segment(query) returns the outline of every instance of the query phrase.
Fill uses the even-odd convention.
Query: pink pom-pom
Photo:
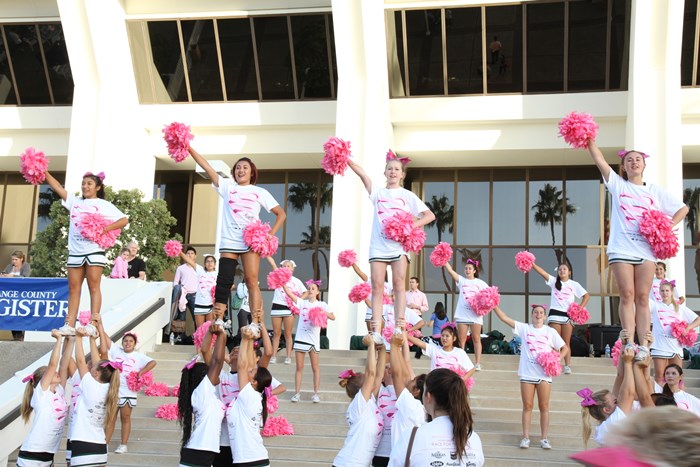
[[[383,328],[382,333],[383,337],[390,343],[395,330],[395,328],[393,325],[389,324],[390,325],[387,325]]]
[[[681,346],[688,347],[692,347],[695,343],[697,339],[697,332],[693,329],[687,330],[688,323],[684,321],[675,321],[671,326],[671,332],[672,336],[676,338]]]
[[[179,163],[186,159],[189,154],[188,149],[191,141],[194,137],[190,131],[190,127],[182,123],[174,122],[163,128],[164,139],[167,145],[169,155],[175,162]]]
[[[289,435],[293,435],[294,431],[293,426],[288,422],[284,416],[280,416],[276,417],[268,417],[263,430],[261,433],[263,437],[269,437]]]
[[[622,349],[622,343],[620,339],[617,339],[612,349],[611,350],[611,356],[612,362],[614,367],[617,367],[620,355],[621,355]]]
[[[586,308],[580,306],[580,304],[573,302],[569,307],[567,311],[568,317],[577,325],[582,325],[586,323],[589,319],[590,315]]]
[[[271,229],[269,223],[263,223],[258,219],[246,226],[243,232],[244,241],[251,249],[262,257],[272,256],[277,252],[279,239],[270,233]]]
[[[170,391],[166,383],[155,382],[145,388],[144,393],[147,396],[161,397],[165,397],[170,395]]]
[[[178,384],[172,387],[171,394],[173,397],[179,397],[180,387],[180,385]]]
[[[91,317],[92,315],[91,311],[87,310],[83,311],[81,311],[78,316],[79,323],[83,326],[84,326],[88,325],[91,321]]]
[[[296,305],[294,301],[287,295],[285,294],[284,298],[287,305],[287,306],[294,316],[298,316],[300,314],[300,310]]]
[[[406,330],[407,334],[413,337],[418,338],[422,338],[423,336],[421,331],[419,327],[415,329],[413,327],[410,323],[406,323]]]
[[[168,240],[164,245],[164,250],[167,256],[171,258],[178,257],[182,251],[182,245],[180,241],[176,240]]]
[[[391,295],[383,294],[382,299],[382,304],[385,305],[391,305],[394,303]]]
[[[670,218],[665,214],[659,211],[650,209],[644,212],[639,222],[639,230],[648,242],[655,256],[659,259],[667,259],[675,256],[679,250],[678,238],[673,230]]]
[[[139,377],[138,371],[134,371],[129,373],[127,377],[127,384],[128,388],[132,391],[137,392],[153,384],[153,375],[151,371],[147,372],[140,376]]]
[[[528,251],[521,251],[516,254],[515,259],[515,264],[518,269],[524,273],[526,273],[530,271],[534,264],[536,259],[534,255]]]
[[[29,147],[20,155],[20,172],[28,183],[35,185],[39,185],[45,181],[49,161],[42,151],[36,151],[34,147]]]
[[[448,368],[457,374],[464,382],[466,386],[468,392],[470,392],[474,385],[475,381],[473,377],[467,377],[467,372],[462,366],[457,364],[453,364]]]
[[[155,415],[156,418],[160,418],[166,420],[178,420],[178,403],[169,403],[165,404],[159,406],[156,410]]]
[[[500,304],[500,295],[497,286],[492,286],[481,290],[473,295],[468,300],[469,304],[478,316],[484,316],[494,308]]]
[[[475,384],[475,379],[472,377],[470,377],[465,380],[465,383],[468,393],[471,392],[471,391]]]
[[[366,283],[362,283],[353,287],[350,292],[348,296],[349,300],[353,303],[360,303],[370,298],[371,292],[371,285]]]
[[[274,395],[271,395],[267,397],[266,401],[266,405],[268,414],[272,414],[278,410],[279,404],[278,398]]]
[[[343,250],[338,256],[338,261],[341,267],[350,267],[357,262],[357,255],[355,251],[351,249]]]
[[[116,242],[116,240],[121,232],[120,229],[111,230],[106,232],[103,230],[109,225],[113,223],[98,213],[85,213],[81,215],[79,223],[80,232],[83,237],[98,244],[102,248],[107,249],[112,247]]]
[[[273,289],[280,288],[287,284],[292,277],[293,271],[286,267],[281,267],[272,271],[268,274],[267,279],[268,288]]]
[[[327,317],[326,313],[324,309],[320,307],[314,307],[310,309],[309,308],[308,317],[310,321],[313,326],[317,326],[323,328],[327,328]]]
[[[194,344],[196,348],[201,348],[205,336],[208,332],[209,327],[213,323],[210,321],[205,321],[205,323],[198,327],[192,336]],[[211,338],[211,346],[213,347],[217,337],[214,333]]]
[[[444,267],[450,260],[452,256],[453,252],[452,248],[448,243],[444,242],[440,242],[434,249],[430,256],[430,260],[434,267],[439,268]]]
[[[401,243],[405,251],[410,252],[417,252],[421,250],[425,242],[426,237],[424,231],[420,228],[414,228],[413,223],[413,216],[409,213],[404,211],[400,211],[391,216],[383,220],[383,232],[386,237],[397,242]]]
[[[404,250],[408,252],[412,252],[416,253],[420,252],[424,245],[425,244],[426,236],[425,232],[420,228],[415,228],[411,230],[410,234],[406,237],[402,243]]]
[[[595,140],[598,132],[598,127],[591,114],[583,113],[571,112],[559,122],[559,135],[564,138],[565,142],[574,148],[583,149],[587,149],[589,140]]]
[[[351,156],[350,147],[350,142],[347,142],[339,138],[332,136],[323,144],[324,154],[321,164],[326,173],[330,175],[343,175],[347,169],[348,165],[348,161]]]
[[[543,369],[546,375],[551,377],[560,375],[562,371],[562,366],[560,362],[560,356],[559,352],[553,351],[544,352],[538,353],[537,358],[537,362]]]

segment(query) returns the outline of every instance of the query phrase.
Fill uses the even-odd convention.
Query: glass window
[[[287,25],[287,17],[259,17],[254,19],[254,24],[263,100],[288,99],[294,99],[294,94],[289,37]]]
[[[160,79],[167,92],[170,100],[176,102],[187,102],[188,99],[183,67],[177,23],[176,21],[156,21],[148,23],[148,28],[154,64]]]
[[[611,45],[609,62],[610,66],[609,89],[627,90],[628,86],[629,41],[629,22],[631,6],[630,0],[612,0],[611,37]]]
[[[296,183],[290,183],[288,188],[287,203],[286,211],[288,215],[285,223],[286,233],[285,242],[292,244],[313,244],[316,242],[317,222],[317,207],[318,195],[317,174],[306,173],[301,175],[295,173],[293,177]]]
[[[444,86],[442,40],[442,19],[441,10],[411,10],[405,12],[406,19],[409,83],[411,95],[444,95],[445,91]]]
[[[525,243],[526,212],[527,208],[525,204],[525,181],[494,181],[493,188],[493,211],[492,240],[494,245],[521,245]],[[494,180],[497,175],[510,180],[521,174],[524,180],[524,174],[519,171],[512,171],[512,173],[499,173],[502,171],[494,171]]]
[[[338,76],[336,54],[334,36],[334,30],[332,16],[329,15],[328,23],[330,32],[330,42],[332,61],[332,66],[334,89],[337,91]],[[335,92],[334,95],[335,98]]]
[[[528,244],[533,245],[563,245],[562,225],[566,214],[576,214],[577,207],[566,198],[563,193],[563,182],[555,180],[547,181],[530,181],[529,186],[529,200],[530,204],[529,215],[529,237]]]
[[[581,1],[569,1],[569,38],[568,71],[568,90],[594,90],[605,89],[608,1],[579,0]]]
[[[405,79],[406,81],[405,71],[404,48],[402,11],[394,11],[389,26],[389,33],[392,25],[395,30],[394,38],[395,42],[395,48],[389,43],[389,76],[391,97],[402,97],[406,96]]]
[[[685,248],[685,260],[686,282],[686,295],[700,295],[700,249],[694,248]]]
[[[8,58],[3,37],[0,30],[0,105],[16,105],[17,103],[15,91],[12,80]]]
[[[693,65],[695,44],[697,4],[698,0],[685,0],[682,40],[681,59],[681,85],[690,87],[693,83]]]
[[[328,262],[321,258],[314,250],[307,247],[295,247],[285,246],[283,253],[276,261],[278,265],[282,259],[288,259],[292,260],[296,263],[296,267],[294,271],[294,276],[304,282],[312,278],[318,273],[317,277],[322,278],[325,282],[328,276]],[[263,262],[267,263],[267,261],[261,261],[261,265]],[[259,275],[261,278],[266,276]]]
[[[45,23],[39,25],[41,39],[49,74],[55,104],[72,104],[74,86],[70,64],[61,23]]]
[[[683,201],[689,208],[689,212],[684,221],[684,225],[686,229],[684,237],[686,245],[690,245],[697,246],[700,242],[699,234],[700,220],[698,216],[700,213],[700,179],[684,179],[684,186]]]
[[[460,181],[457,185],[457,210],[456,214],[457,222],[457,233],[456,242],[459,244],[476,245],[489,245],[490,214],[488,173],[484,173],[485,181]]]
[[[603,252],[601,248],[567,248],[566,253],[567,258],[572,270],[572,278],[578,282],[591,294],[601,294],[601,264]]]
[[[436,217],[435,223],[425,226],[424,230],[426,234],[426,244],[434,245],[441,241],[444,241],[452,244],[454,225],[454,182],[424,182],[424,199],[426,204]]]
[[[266,171],[262,173],[259,172],[259,176],[257,185],[267,190],[273,197],[287,212],[287,222],[289,222],[290,213],[288,206],[285,206],[285,172],[272,172]],[[264,222],[269,222],[272,226],[276,218],[274,214],[268,213],[265,209],[261,209],[260,214],[260,219]],[[283,232],[286,228],[286,226],[276,233],[276,235],[279,239],[281,244],[286,242]]]
[[[326,15],[299,15],[291,17],[295,64],[297,80],[297,92],[300,99],[309,98],[331,98],[331,89],[328,54],[328,44],[326,34]]]
[[[526,306],[525,296],[519,295],[501,295],[500,307],[509,317],[517,321],[526,323],[530,321],[529,316],[529,307]],[[505,324],[494,314],[490,312],[491,325],[492,325],[491,329],[497,329],[507,336],[512,336],[512,329]]]
[[[522,9],[522,5],[509,5],[505,6],[486,6],[486,36],[489,51],[487,56],[491,62],[496,58],[496,65],[491,64],[491,71],[488,75],[487,92],[491,93],[506,92],[523,92],[523,82]],[[498,50],[497,57],[492,51]]]
[[[483,93],[482,79],[483,75],[481,37],[481,7],[445,9],[446,47],[448,78],[448,94],[478,94]]]
[[[191,174],[187,172],[163,172],[159,174],[161,186],[159,197],[165,201],[171,214],[177,219],[176,225],[171,228],[171,235],[179,234],[186,238],[187,225],[186,221],[189,202],[190,182]],[[215,219],[209,217],[201,219],[199,209],[193,212],[193,219],[192,226],[196,223],[211,226]],[[203,185],[216,195],[213,199],[210,194],[205,195],[207,200],[211,200],[213,204],[218,204],[218,197],[208,181],[201,181]],[[212,212],[208,206],[205,211],[209,214]],[[200,178],[198,175],[195,180],[200,183]]]
[[[213,22],[212,20],[196,20],[186,21],[181,21],[182,34],[185,48],[192,101],[219,101],[223,99],[221,80]]]
[[[559,249],[545,248],[528,248],[528,251],[535,255],[536,259],[537,265],[541,267],[550,275],[556,277],[557,273],[556,269],[560,260],[563,256],[563,250]],[[546,283],[543,277],[533,270],[525,276],[527,276],[529,293],[543,294],[548,296],[546,304],[549,304],[549,296],[551,292],[551,288]],[[514,273],[520,271],[510,268]]]
[[[591,220],[600,218],[600,181],[596,180],[566,180],[566,196],[570,204],[576,207],[576,212],[567,216],[566,221],[566,243],[570,245],[598,245],[601,243],[600,234],[600,222]],[[567,170],[567,178],[573,171]]]
[[[423,273],[418,275],[422,277],[421,290],[437,292],[451,293],[453,289],[453,280],[444,268],[435,268],[428,262],[425,261],[421,263]],[[432,252],[435,249],[431,247],[426,247],[423,254],[427,259]],[[454,267],[455,258],[454,254],[452,262]]]
[[[329,245],[331,236],[331,221],[332,207],[333,189],[332,178],[325,173],[321,175],[321,183],[319,189],[319,206],[320,210],[319,215],[319,243],[322,244]]]
[[[37,225],[36,229],[37,233],[45,230],[47,226],[51,223],[50,212],[51,205],[56,201],[62,199],[46,184],[39,185],[39,195],[37,209]],[[56,174],[52,172],[52,174],[62,185],[64,176],[63,174]]]
[[[564,3],[528,3],[526,7],[527,17],[527,92],[542,92],[563,91],[564,87],[563,75],[564,71]]]
[[[228,100],[259,100],[252,36],[250,30],[250,19],[225,19],[217,20],[226,91]]]
[[[4,27],[14,71],[21,104],[52,104],[51,100],[40,48],[38,41],[37,29],[35,25],[6,25]]]
[[[514,258],[520,249],[514,248],[494,248],[491,250],[492,268],[491,280],[487,282],[498,286],[501,293],[525,293],[525,274],[520,273],[514,266]],[[530,282],[542,279],[533,277]]]

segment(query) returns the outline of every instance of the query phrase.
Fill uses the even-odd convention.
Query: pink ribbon
[[[537,307],[541,307],[542,308],[546,311],[547,310],[547,306],[542,304],[531,304],[531,309],[533,309]]]
[[[674,280],[667,280],[665,279],[660,282],[660,286],[667,285],[665,284],[670,285],[674,288],[676,287],[676,281]]]
[[[136,332],[132,331],[129,331],[124,334],[122,339],[125,338],[123,337],[132,336],[137,343],[138,341],[138,336]]]
[[[650,157],[650,156],[640,151],[634,150],[621,150],[616,154],[623,160],[625,156],[632,152],[634,152],[638,153],[644,157],[645,159]]]
[[[33,383],[34,381],[34,375],[33,373],[26,376],[22,379],[22,383],[26,383],[30,381]]]
[[[479,261],[477,260],[471,259],[467,259],[466,264],[472,264],[474,265],[477,270],[479,266]]]
[[[393,160],[398,160],[404,166],[411,162],[411,159],[407,157],[399,158],[391,149],[387,152],[386,157],[386,162],[389,162]]]
[[[308,287],[310,287],[310,285],[314,284],[320,288],[321,287],[322,281],[320,280],[316,280],[310,279],[306,281],[307,288]]]
[[[268,386],[264,389],[265,396],[269,399],[270,398],[272,394],[271,393],[271,388],[272,387]]]
[[[358,375],[351,369],[349,369],[340,373],[338,376],[341,379],[348,379]]]
[[[93,172],[87,171],[83,176],[83,178],[90,176],[93,176],[98,178],[102,182],[104,182],[105,177],[105,173],[103,172],[102,172],[95,174],[91,173]]]
[[[448,322],[444,324],[440,327],[440,329],[441,331],[445,329],[446,328],[450,328],[454,330],[456,330],[456,323],[452,322]]]
[[[597,402],[591,397],[593,393],[590,388],[586,387],[576,392],[577,395],[583,399],[579,404],[583,407],[588,407],[597,405]]]
[[[123,371],[123,366],[122,362],[116,361],[106,361],[99,366],[103,368],[108,366],[114,369],[115,370]]]
[[[199,356],[195,356],[188,362],[184,365],[183,369],[191,370],[195,365],[197,363],[198,357]]]

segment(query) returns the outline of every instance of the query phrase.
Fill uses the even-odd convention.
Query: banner
[[[0,278],[0,330],[47,331],[58,328],[64,324],[68,306],[68,282],[66,278]]]

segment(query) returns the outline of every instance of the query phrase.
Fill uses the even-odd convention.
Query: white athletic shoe
[[[568,366],[564,366],[564,374],[567,375],[573,374],[572,373],[571,367],[567,365]]]
[[[370,336],[371,335],[373,340],[374,340],[375,345],[381,345],[383,344],[383,340],[381,334],[382,333],[374,332],[370,332]]]
[[[482,369],[480,364],[478,362],[476,365],[475,363],[474,369],[475,367],[475,371],[481,371],[481,369]]]
[[[520,443],[519,446],[521,449],[528,449],[530,445],[530,440],[527,438],[523,438]]]
[[[291,402],[296,403],[300,401],[300,393],[297,393],[293,395],[291,399]]]
[[[540,448],[548,450],[553,448],[548,440],[548,439],[542,439],[540,443]]]
[[[642,345],[638,346],[638,351],[634,358],[635,361],[644,361],[649,354],[649,349],[645,346],[640,346]]]
[[[290,357],[286,357],[284,363],[286,365],[290,365],[292,362]]]
[[[90,324],[87,325],[83,327],[83,328],[87,335],[93,337],[97,337],[99,333],[98,333],[97,329],[94,325]]]
[[[128,452],[128,450],[127,445],[121,444],[113,451],[117,454],[123,454]]]
[[[64,336],[75,336],[75,328],[67,324],[65,324],[59,328],[58,331]]]
[[[274,355],[272,358],[271,356],[269,363],[271,364],[275,364],[276,362],[276,358]]]
[[[318,394],[313,394],[311,401],[314,403],[320,403],[321,401],[320,396],[319,398]]]

